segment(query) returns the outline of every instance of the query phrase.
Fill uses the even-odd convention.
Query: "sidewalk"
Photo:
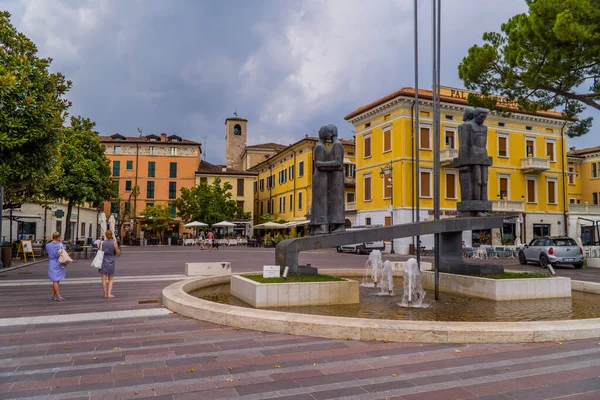
[[[339,399],[413,399],[432,400],[477,398],[482,399],[600,399],[600,344],[598,339],[581,341],[494,345],[484,344],[453,345],[348,341],[341,339],[323,339],[245,330],[185,318],[162,308],[159,302],[161,290],[171,282],[182,278],[183,261],[209,257],[192,252],[162,254],[151,251],[125,255],[118,260],[113,299],[103,299],[98,273],[86,263],[74,263],[61,289],[67,300],[60,303],[49,301],[50,286],[46,280],[46,265],[42,263],[6,273],[0,284],[0,399],[24,398],[45,399],[216,399],[220,398],[310,400]],[[315,254],[312,259],[334,266],[342,262],[358,269],[367,257]],[[255,263],[269,263],[272,252],[239,253],[221,252],[220,259],[259,258]],[[160,261],[170,258],[176,259],[170,263]]]

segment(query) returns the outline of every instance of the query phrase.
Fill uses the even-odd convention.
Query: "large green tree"
[[[70,126],[63,129],[64,139],[60,145],[59,151],[60,161],[58,178],[49,186],[49,191],[54,197],[61,198],[68,202],[66,221],[70,221],[73,206],[85,203],[100,204],[104,201],[118,196],[111,174],[110,163],[105,154],[105,148],[100,142],[97,133],[93,131],[95,123],[86,118],[78,117],[72,117]],[[71,232],[70,223],[66,223],[64,237],[69,239]]]
[[[171,205],[167,204],[163,204],[161,205],[157,205],[146,207],[144,211],[141,214],[146,220],[143,225],[143,229],[147,231],[153,231],[157,234],[160,239],[161,244],[164,238],[164,233],[169,227],[169,222],[172,218],[171,217]]]
[[[0,186],[6,187],[4,206],[15,206],[27,200],[40,190],[40,186],[56,166],[58,148],[64,119],[70,103],[63,97],[72,84],[60,73],[50,73],[49,69],[52,59],[38,57],[36,46],[31,40],[14,28],[10,21],[10,12],[0,12]]]
[[[237,206],[236,201],[232,200],[232,185],[228,182],[222,183],[220,178],[216,178],[210,186],[207,182],[202,182],[198,185],[191,188],[182,188],[180,197],[171,203],[177,207],[177,214],[182,220],[187,222],[196,221],[212,224],[225,220],[249,218],[248,213],[244,213],[243,209]]]
[[[511,111],[494,96],[502,96],[522,110],[533,111],[559,109],[565,113],[565,117],[574,121],[567,132],[572,138],[589,132],[593,118],[577,118],[587,106],[600,110],[600,0],[525,0],[529,8],[529,12],[514,16],[501,26],[502,33],[488,32],[483,35],[484,44],[472,46],[458,68],[459,75],[467,88],[481,92],[484,96],[470,95],[468,100],[473,104],[503,111]]]

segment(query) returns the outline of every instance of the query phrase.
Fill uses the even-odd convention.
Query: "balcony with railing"
[[[348,211],[356,211],[356,203],[354,202],[346,202],[345,205],[345,210]]]
[[[569,204],[568,206],[568,210],[569,214],[574,214],[595,215],[600,215],[600,205],[588,204]]]
[[[441,150],[440,157],[440,165],[443,166],[452,166],[453,164],[453,159],[458,157],[458,149],[448,148],[446,148]]]
[[[495,212],[524,212],[524,200],[508,200],[502,199],[500,200],[492,200],[492,210]]]
[[[546,158],[534,157],[526,157],[521,159],[521,171],[524,173],[540,173],[546,171],[550,169],[550,159]]]

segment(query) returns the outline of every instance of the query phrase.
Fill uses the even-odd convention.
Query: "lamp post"
[[[391,225],[394,225],[393,218],[393,182],[392,177],[393,167],[390,162],[382,167],[379,174],[383,180],[384,193],[385,195],[385,191],[389,186],[390,190],[390,198],[391,204],[390,217]],[[395,253],[394,248],[394,242],[392,237],[391,244],[391,248],[390,253],[393,254]],[[388,181],[385,180],[386,175],[389,175]]]
[[[4,186],[0,186],[0,246],[3,242],[2,230],[3,220],[3,213],[4,193]],[[1,249],[0,251],[0,269],[4,267],[3,264],[1,254]]]

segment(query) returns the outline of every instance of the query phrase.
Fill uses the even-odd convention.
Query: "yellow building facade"
[[[434,176],[433,153],[434,146],[431,91],[419,90],[419,129],[415,127],[414,106],[414,88],[405,88],[353,111],[344,118],[354,126],[356,133],[356,193],[357,225],[386,225],[412,222],[416,215],[415,209],[417,197],[420,205],[420,220],[433,219],[433,182]],[[503,239],[513,241],[518,232],[522,243],[536,236],[565,234],[567,208],[565,190],[567,186],[566,140],[563,133],[564,123],[561,114],[549,111],[535,114],[513,113],[507,117],[491,112],[485,123],[488,127],[488,153],[493,159],[493,166],[489,168],[488,197],[493,202],[493,214],[506,216],[503,232],[492,239],[497,245]],[[459,154],[458,125],[462,123],[468,91],[450,88],[441,88],[440,160],[440,205],[442,218],[456,215],[456,205],[460,198],[459,174],[452,161]],[[411,239],[396,239],[394,243],[405,251]],[[478,241],[474,233],[465,233],[464,237],[467,244]],[[433,246],[432,238],[424,237],[424,246]],[[414,160],[418,152],[420,160],[418,172]],[[416,135],[419,135],[420,149],[415,149]],[[420,186],[416,187],[416,175],[420,176]]]
[[[268,159],[252,167],[251,171],[258,173],[256,185],[254,187],[254,205],[255,223],[260,222],[262,216],[269,214],[274,216],[276,220],[295,221],[301,221],[310,219],[310,210],[312,199],[312,155],[314,146],[319,139],[307,136],[301,140],[287,147]],[[353,225],[353,220],[355,213],[355,155],[354,142],[342,139],[344,148],[345,198],[347,225]]]

